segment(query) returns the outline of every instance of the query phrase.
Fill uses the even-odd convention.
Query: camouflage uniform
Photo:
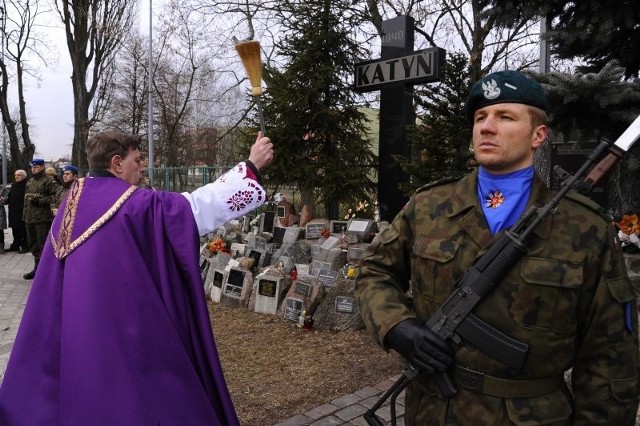
[[[405,399],[405,423],[419,425],[505,425],[634,424],[638,401],[638,333],[634,291],[625,271],[612,228],[597,211],[598,206],[582,196],[571,194],[561,201],[556,213],[538,226],[529,242],[527,254],[512,267],[506,276],[473,311],[477,316],[508,335],[531,345],[522,371],[510,373],[505,365],[463,342],[456,349],[455,364],[487,375],[513,380],[557,378],[555,390],[542,395],[493,396],[463,389],[458,381],[458,394],[447,400],[442,398],[433,379],[417,379],[408,386]],[[419,189],[389,227],[375,238],[362,260],[356,284],[356,292],[365,324],[381,345],[387,332],[397,323],[411,317],[428,319],[452,291],[452,284],[495,239],[490,233],[479,204],[476,189],[477,171],[457,181]],[[551,199],[551,194],[536,177],[529,203],[541,206]],[[572,368],[573,397],[561,379],[564,372]],[[408,293],[413,296],[414,309],[407,307]],[[625,323],[625,306],[629,315]]]
[[[27,230],[27,240],[29,248],[35,259],[36,267],[40,258],[41,251],[44,246],[53,217],[51,209],[57,198],[59,186],[54,179],[49,176],[42,170],[31,177],[26,184],[23,212],[23,217]]]

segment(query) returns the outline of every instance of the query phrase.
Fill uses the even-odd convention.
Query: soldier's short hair
[[[111,164],[111,159],[116,155],[125,158],[131,150],[139,149],[141,138],[139,135],[130,134],[118,131],[105,131],[96,134],[88,140],[86,151],[89,167],[95,169],[109,169]]]

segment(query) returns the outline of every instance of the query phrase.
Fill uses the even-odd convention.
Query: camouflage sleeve
[[[358,274],[356,278],[355,292],[364,322],[368,330],[384,348],[384,338],[388,331],[399,322],[416,315],[408,308],[406,293],[409,289],[410,265],[411,230],[406,219],[405,213],[409,206],[399,214],[388,228],[376,236],[360,261]]]
[[[622,255],[614,241],[615,237],[613,230],[609,229],[609,242],[605,243],[599,272],[594,270],[592,275],[597,282],[590,305],[581,305],[578,320],[580,328],[578,355],[572,372],[572,383],[575,397],[574,424],[601,424],[634,425],[638,406],[638,367],[639,363],[638,332],[636,301],[634,290],[625,270]]]

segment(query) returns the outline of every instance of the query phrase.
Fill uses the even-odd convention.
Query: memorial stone
[[[314,318],[314,327],[320,330],[340,331],[365,329],[353,292],[354,288],[354,281],[342,278],[332,287],[327,289],[326,294],[315,313]]]
[[[306,311],[306,315],[313,315],[311,309],[315,310],[324,294],[324,288],[318,281],[311,277],[308,276],[294,280],[285,297],[284,301],[277,315],[282,315],[284,319],[297,322],[303,311]]]
[[[318,261],[326,263],[331,266],[323,269],[337,270],[347,263],[347,251],[337,247],[328,250],[322,249],[313,259],[314,261]]]
[[[236,257],[240,257],[245,255],[245,253],[247,245],[239,243],[232,243],[230,249],[232,255]]]
[[[329,250],[336,247],[340,246],[342,243],[342,239],[334,236],[329,236],[323,243],[322,241],[321,248],[324,250]]]
[[[292,244],[299,240],[300,239],[302,234],[303,234],[303,229],[299,227],[295,226],[294,226],[286,228],[286,229],[283,239],[283,244]]]
[[[218,269],[210,268],[210,271],[207,277],[208,285],[208,293],[212,301],[219,304],[221,298],[222,292],[222,288],[225,280],[225,276],[226,272],[222,269]]]
[[[309,243],[304,240],[299,240],[294,243],[290,245],[283,251],[283,255],[290,257],[295,264],[300,263],[311,263],[311,247]]]
[[[253,275],[250,270],[237,267],[231,267],[226,274],[222,289],[220,304],[224,305],[247,308],[249,299],[252,293],[253,287]]]
[[[285,276],[279,273],[275,273],[274,268],[269,268],[269,271],[258,275],[256,278],[255,306],[254,311],[258,313],[270,314],[275,315],[285,294],[289,288],[288,281]]]
[[[314,219],[305,225],[305,237],[307,240],[312,239],[317,239],[322,237],[322,232],[329,229],[330,225],[328,220],[324,219]]]
[[[372,220],[368,219],[357,218],[353,218],[348,221],[347,229],[345,234],[352,234],[357,236],[359,241],[370,242],[374,233],[377,232],[377,227],[376,223]]]

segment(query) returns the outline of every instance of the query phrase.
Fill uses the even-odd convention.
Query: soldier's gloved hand
[[[429,374],[433,374],[440,371],[445,371],[452,365],[454,352],[448,343],[425,326],[424,322],[414,318],[410,318],[402,321],[397,324],[389,331],[385,337],[385,344],[395,350],[403,356],[413,365],[417,367],[424,373]]]

